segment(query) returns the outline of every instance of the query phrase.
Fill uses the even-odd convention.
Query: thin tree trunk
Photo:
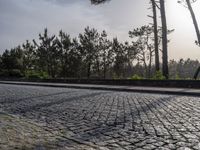
[[[159,71],[160,70],[159,61],[159,48],[158,44],[159,46],[158,41],[158,31],[157,27],[158,29],[157,24],[157,17],[156,4],[155,0],[151,0],[153,9],[153,20],[154,24],[153,22],[154,26],[154,40],[155,54],[155,67],[156,71]]]
[[[142,56],[143,58],[143,62],[145,70],[145,77],[148,78],[148,69],[146,61],[145,53],[143,52]]]
[[[107,71],[105,59],[104,58],[103,69],[103,77],[105,80],[106,76],[106,71]]]
[[[163,69],[163,74],[167,80],[169,78],[168,65],[168,51],[167,42],[168,44],[167,35],[167,24],[166,19],[165,6],[165,2],[164,0],[160,0],[160,10],[161,14],[162,30],[162,42],[163,58],[163,66],[162,71]]]
[[[103,74],[105,80],[106,78],[106,66],[104,66],[104,76]]]
[[[101,76],[100,69],[100,64],[98,60],[97,61],[97,68],[98,78],[102,77]]]
[[[198,75],[200,72],[200,68],[199,66],[196,72],[195,71],[194,79],[196,80],[198,76]]]
[[[187,5],[189,10],[191,14],[191,15],[194,25],[195,28],[198,41],[198,44],[200,44],[200,31],[199,30],[197,21],[192,7],[191,4],[190,0],[186,0]]]
[[[91,63],[89,62],[87,70],[87,78],[89,79],[90,78],[91,68]]]
[[[148,70],[149,68],[148,73],[148,77],[151,78],[151,74],[152,64],[152,52],[150,50],[150,58],[149,62],[149,66]]]

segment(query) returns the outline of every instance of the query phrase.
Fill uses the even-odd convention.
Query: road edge
[[[159,89],[161,90],[158,90],[153,87],[151,88],[153,89],[145,89],[145,86],[144,89],[136,89],[126,88],[118,86],[117,88],[111,87],[110,87],[107,85],[104,86],[104,88],[102,84],[101,87],[97,86],[84,86],[84,84],[83,83],[80,87],[80,84],[75,85],[65,84],[61,85],[61,84],[58,85],[54,83],[48,83],[48,84],[37,82],[33,83],[29,82],[16,82],[0,81],[0,84],[18,85],[35,86],[49,87],[60,88],[65,88],[82,89],[99,90],[111,91],[128,92],[146,93],[157,94],[163,94],[178,95],[195,96],[200,96],[200,92],[197,92],[191,89],[187,89],[189,90],[188,92],[186,88],[180,91],[175,91],[169,90],[162,88]],[[167,88],[170,89],[174,89],[172,88]],[[176,89],[180,89],[182,88],[178,88]]]

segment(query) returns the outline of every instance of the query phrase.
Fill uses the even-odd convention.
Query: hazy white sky
[[[51,34],[57,34],[60,29],[70,34],[74,37],[83,31],[86,26],[94,27],[100,31],[105,29],[109,35],[110,38],[117,36],[121,41],[130,40],[128,36],[128,31],[132,29],[150,23],[152,20],[146,16],[152,12],[148,10],[149,6],[149,0],[113,0],[103,5],[96,6],[90,5],[89,0],[0,0],[0,53],[5,50],[23,43],[26,40],[37,39],[40,32],[44,32],[42,31],[47,26]],[[166,6],[168,25],[169,29],[175,29],[175,32],[168,37],[171,41],[169,44],[169,59],[190,58],[200,60],[200,48],[195,45],[196,36],[192,21],[188,10],[179,4],[177,4],[177,0],[166,0]],[[200,0],[193,5],[196,15],[200,25]]]

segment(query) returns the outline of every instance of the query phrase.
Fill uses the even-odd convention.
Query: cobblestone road
[[[117,149],[148,149],[178,149],[183,150],[196,149],[200,149],[200,97],[177,96],[173,95],[146,94],[122,92],[87,90],[60,88],[36,87],[27,86],[7,85],[0,84],[0,149],[34,149],[38,150],[53,149],[77,149],[98,149],[102,150]]]

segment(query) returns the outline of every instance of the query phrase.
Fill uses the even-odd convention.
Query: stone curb
[[[162,94],[178,95],[195,96],[200,96],[200,89],[195,89],[177,88],[162,88],[156,87],[158,88],[152,87],[139,87],[129,86],[125,86],[99,85],[94,85],[76,84],[69,84],[51,83],[44,83],[34,82],[36,83],[30,82],[16,82],[4,81],[0,81],[0,84],[5,84],[18,85],[37,86],[49,87],[66,88],[82,89],[99,90],[115,91],[124,92],[134,92],[143,93]]]

